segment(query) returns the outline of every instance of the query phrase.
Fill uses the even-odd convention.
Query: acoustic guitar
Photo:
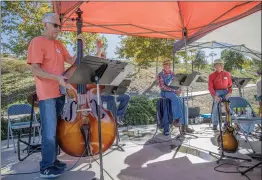
[[[225,105],[226,115],[226,124],[222,133],[223,146],[222,147],[221,139],[220,135],[218,136],[217,141],[220,148],[224,147],[223,148],[224,151],[230,153],[235,153],[238,149],[239,144],[237,139],[236,138],[236,133],[235,128],[231,125],[230,118],[229,101],[223,101],[224,105]],[[221,113],[219,113],[220,119],[221,117]]]

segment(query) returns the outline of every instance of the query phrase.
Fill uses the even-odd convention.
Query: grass
[[[32,93],[35,89],[34,79],[29,67],[26,63],[25,61],[13,59],[14,58],[2,58],[2,68],[1,70],[2,74],[1,78],[2,83],[1,102],[1,109],[4,110],[10,105],[16,103],[26,102],[27,97]]]

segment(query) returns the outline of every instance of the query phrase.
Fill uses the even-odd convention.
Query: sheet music
[[[112,81],[110,85],[115,86],[119,86],[119,85],[126,77],[131,71],[132,73],[133,67],[133,65],[129,64],[125,67],[124,71],[120,72],[118,76]]]
[[[183,73],[176,74],[174,79],[170,85],[170,86],[175,87],[187,87],[192,85],[192,83],[196,82],[200,75],[196,72],[194,72],[190,74],[181,74]]]

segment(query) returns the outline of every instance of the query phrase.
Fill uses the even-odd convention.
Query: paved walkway
[[[172,180],[176,179],[183,180],[246,180],[246,177],[236,173],[223,173],[213,170],[217,165],[215,158],[209,155],[209,151],[218,153],[216,139],[217,134],[212,131],[207,124],[191,126],[196,130],[195,136],[189,136],[177,138],[178,130],[174,129],[172,136],[166,137],[159,133],[153,137],[156,129],[154,125],[148,126],[142,126],[128,129],[122,128],[120,132],[121,136],[121,143],[125,143],[124,152],[114,147],[105,152],[103,157],[104,175],[104,180]],[[18,161],[17,156],[11,147],[6,149],[6,141],[1,142],[2,157],[1,172],[3,180],[14,180],[18,179],[25,180],[32,180],[39,179],[39,173],[14,175],[3,176],[3,174],[13,173],[32,172],[39,170],[39,163],[41,159],[40,153],[35,153],[22,162]],[[59,159],[67,163],[68,171],[58,178],[58,180],[70,180],[75,179],[90,180],[94,177],[100,177],[100,169],[98,164],[92,159],[91,168],[87,157],[80,158],[70,156],[62,152],[59,156]],[[250,148],[244,140],[240,138],[240,144],[239,151],[235,154],[229,154],[240,157],[251,158],[246,154],[250,152]],[[253,180],[261,180],[261,168],[257,168],[253,171],[248,173],[249,178]],[[223,165],[218,170],[231,171],[236,171],[236,166],[230,165]],[[251,142],[255,147],[256,151],[261,153],[261,142],[255,139]],[[251,163],[228,160],[224,160],[227,162],[244,165],[249,165]],[[254,159],[251,164],[257,163]]]

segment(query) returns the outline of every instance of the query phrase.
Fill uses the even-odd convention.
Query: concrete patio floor
[[[177,138],[178,130],[174,129],[171,136],[167,137],[162,135],[160,131],[153,137],[156,129],[154,125],[131,128],[127,133],[126,128],[120,129],[121,140],[120,144],[125,144],[122,151],[114,146],[105,153],[103,157],[104,176],[104,180],[173,180],[177,179],[182,180],[245,180],[248,178],[238,173],[224,173],[215,171],[214,168],[218,165],[215,158],[210,155],[208,151],[219,153],[216,140],[216,135],[219,132],[214,132],[209,128],[208,124],[190,126],[195,129],[195,134],[198,138],[188,135]],[[39,172],[31,174],[9,175],[2,174],[32,172],[39,171],[39,163],[41,159],[40,153],[34,153],[22,162],[19,161],[17,155],[14,151],[12,144],[7,149],[7,141],[2,141],[1,145],[1,172],[3,180],[14,180],[18,179],[25,180],[31,180],[40,179]],[[59,159],[67,163],[67,171],[56,179],[61,180],[70,180],[74,179],[89,180],[95,177],[100,178],[100,169],[98,164],[99,158],[95,162],[92,158],[92,167],[90,167],[88,158],[84,157],[80,159],[77,157],[73,157],[61,152]],[[237,153],[227,155],[252,159],[247,155],[252,152],[250,148],[243,138],[239,138],[240,146]],[[227,159],[219,162],[219,164],[227,163],[239,165],[249,166],[257,163],[258,161],[254,159],[250,162],[233,160],[234,159]],[[261,166],[246,174],[252,180],[261,180]],[[237,166],[226,164],[216,169],[222,171],[237,171]],[[251,142],[257,153],[261,153],[261,141],[254,138]],[[240,168],[241,171],[247,168]]]

